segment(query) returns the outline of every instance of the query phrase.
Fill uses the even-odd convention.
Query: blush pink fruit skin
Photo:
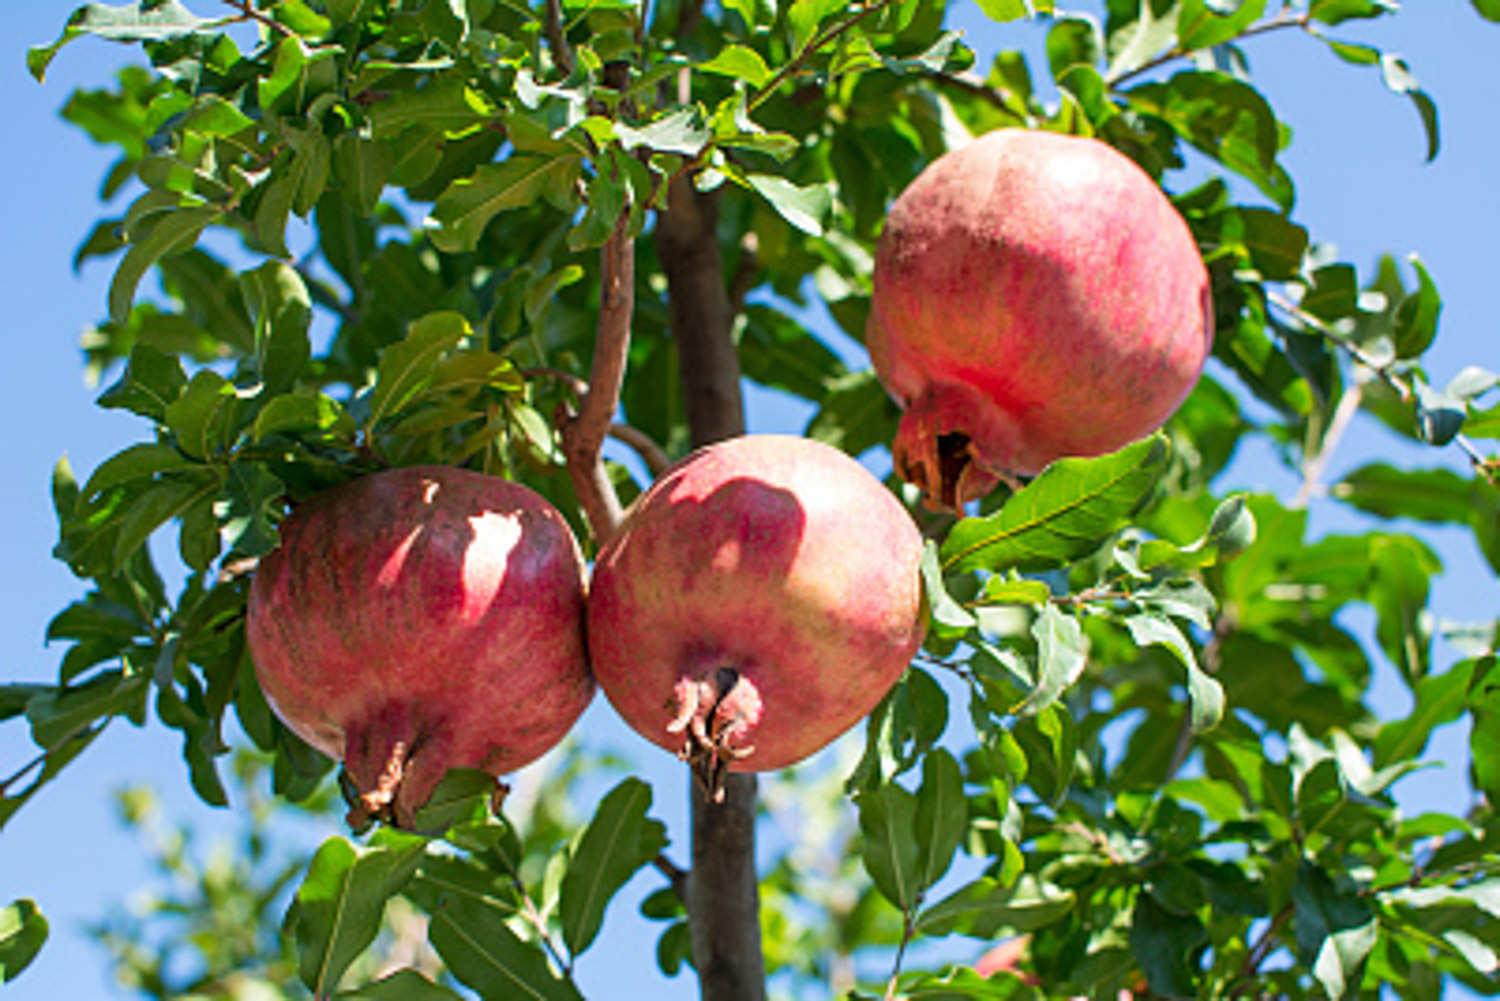
[[[892,205],[878,247],[866,341],[881,381],[906,410],[893,447],[898,472],[928,492],[938,505],[952,507],[987,492],[1008,475],[1033,475],[1058,457],[1099,455],[1114,450],[1158,428],[1190,393],[1212,345],[1213,316],[1208,275],[1186,223],[1150,177],[1133,162],[1099,140],[1009,128],[990,133],[933,161]],[[942,455],[966,442],[968,454]]]
[[[923,542],[908,513],[888,490],[858,463],[830,446],[797,437],[756,434],[701,448],[671,468],[628,509],[623,525],[596,559],[590,586],[588,633],[593,670],[610,701],[633,729],[668,750],[683,751],[685,733],[670,730],[684,682],[714,685],[720,668],[732,669],[748,687],[747,725],[732,738],[736,750],[755,749],[727,766],[740,772],[781,768],[809,756],[865,717],[898,679],[921,642],[924,623],[918,565]]]
[[[583,635],[583,569],[578,547],[562,515],[539,495],[518,484],[454,467],[411,467],[376,473],[303,502],[281,525],[281,546],[260,560],[249,595],[247,633],[257,677],[277,716],[308,743],[344,763],[347,775],[362,794],[372,795],[369,814],[388,814],[406,827],[451,767],[479,768],[499,776],[533,760],[558,743],[591,700],[594,685],[586,663]],[[382,774],[395,767],[394,801],[382,803]]]

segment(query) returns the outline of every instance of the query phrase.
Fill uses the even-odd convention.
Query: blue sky
[[[1290,33],[1260,39],[1247,46],[1260,84],[1295,134],[1286,162],[1300,189],[1296,218],[1363,268],[1381,251],[1421,253],[1445,296],[1442,332],[1429,358],[1434,383],[1442,384],[1467,363],[1498,368],[1495,293],[1500,263],[1500,189],[1495,182],[1500,146],[1494,127],[1500,81],[1492,71],[1497,32],[1461,3],[1421,3],[1386,24],[1341,32],[1403,53],[1442,111],[1444,148],[1435,164],[1423,164],[1424,141],[1414,108],[1383,88],[1377,72],[1340,63],[1316,42]],[[9,314],[0,369],[0,427],[6,428],[0,496],[0,674],[7,680],[50,680],[60,652],[41,645],[46,621],[82,590],[50,553],[55,531],[47,491],[48,471],[64,451],[80,472],[148,432],[138,418],[96,408],[81,375],[77,334],[102,314],[110,264],[96,262],[74,275],[71,254],[94,221],[99,178],[110,157],[54,115],[73,86],[102,86],[131,50],[86,39],[61,53],[45,86],[38,86],[23,70],[24,46],[53,38],[74,4],[60,0],[8,4],[6,50],[0,60],[0,97],[13,147],[0,161],[0,216],[13,227],[0,252]],[[81,936],[79,927],[144,886],[149,878],[134,842],[116,825],[110,793],[126,783],[147,782],[158,788],[170,817],[202,823],[208,832],[227,828],[227,814],[200,805],[187,790],[173,733],[117,724],[56,784],[20,813],[0,837],[0,905],[17,896],[34,896],[53,923],[54,937],[34,966],[6,991],[16,1001],[108,996],[103,955]],[[584,987],[608,985],[598,996],[693,997],[696,992],[684,977],[662,987],[651,958],[654,931],[630,913],[647,883],[640,879],[613,909],[601,942],[581,966]],[[1500,595],[1465,531],[1430,532],[1448,569],[1434,592],[1438,615],[1456,619],[1494,618]],[[1407,448],[1361,419],[1331,462],[1328,480],[1373,458],[1463,468],[1457,451]],[[1408,809],[1460,810],[1466,796],[1461,771],[1453,767],[1405,782],[1397,790]],[[680,846],[686,840],[682,779],[665,755],[649,757],[646,777],[657,787],[658,810]],[[1290,495],[1294,486],[1265,453],[1250,449],[1230,472],[1235,483]],[[803,414],[769,393],[752,393],[751,430],[800,430]],[[957,0],[958,23],[982,51],[1019,43],[987,24],[968,0]],[[21,726],[0,726],[0,774],[7,774],[33,754]],[[600,699],[587,716],[584,729],[622,747],[629,742]],[[1462,761],[1465,735],[1451,726],[1429,748],[1433,758]],[[1387,670],[1376,692],[1384,713],[1400,714],[1409,702]],[[1326,502],[1313,508],[1315,531],[1347,528],[1347,518]],[[1453,651],[1439,648],[1441,664],[1453,660]]]

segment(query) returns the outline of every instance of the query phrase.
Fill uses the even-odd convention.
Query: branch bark
[[[601,251],[601,301],[590,377],[578,411],[562,428],[562,442],[570,477],[597,541],[601,546],[614,533],[621,519],[621,507],[602,460],[601,449],[619,401],[627,359],[634,302],[634,248],[627,231],[628,216],[622,213]]]
[[[745,433],[737,353],[731,339],[732,310],[717,237],[716,197],[696,192],[689,176],[678,176],[669,185],[667,211],[658,218],[656,237],[659,257],[667,277],[671,328],[679,355],[682,386],[692,443],[699,446]],[[723,802],[710,802],[696,782],[689,782],[692,819],[692,862],[687,884],[692,949],[703,1001],[763,1001],[765,973],[759,926],[758,878],[755,869],[755,776],[733,772],[726,778]]]

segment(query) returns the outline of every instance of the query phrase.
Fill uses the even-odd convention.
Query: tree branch
[[[552,51],[554,61],[565,77],[572,75],[575,64],[571,48],[566,40],[561,0],[547,0],[545,26],[545,31],[549,46]]]
[[[639,455],[646,465],[653,478],[658,478],[670,467],[672,460],[663,448],[644,432],[630,425],[619,423],[612,423],[608,430],[608,435],[627,445]]]
[[[628,235],[628,214],[622,213],[601,251],[601,298],[590,378],[577,415],[568,420],[562,430],[562,442],[571,480],[598,544],[604,544],[616,530],[621,517],[620,505],[599,453],[619,402],[628,352],[634,299],[634,246]]]
[[[272,31],[279,33],[285,37],[292,37],[296,34],[291,28],[269,17],[255,8],[253,0],[223,0],[226,4],[239,12],[239,17],[233,20],[237,21],[252,20]]]
[[[1303,508],[1321,489],[1321,478],[1328,462],[1359,408],[1363,397],[1363,383],[1356,381],[1341,397],[1317,452],[1304,460],[1302,484],[1288,506],[1293,509]]]
[[[1304,12],[1286,11],[1275,16],[1248,26],[1230,40],[1238,41],[1254,36],[1292,27],[1310,31],[1311,16]],[[1190,54],[1193,50],[1183,49],[1179,45],[1133,69],[1114,77],[1106,77],[1105,82],[1110,89],[1115,89],[1128,81]]]
[[[771,96],[780,85],[797,72],[816,51],[856,25],[866,17],[891,5],[895,0],[872,0],[858,10],[813,35],[789,61],[781,66],[773,76],[747,100],[746,114],[752,113]]]
[[[668,210],[657,218],[657,253],[667,277],[671,329],[679,354],[682,385],[692,443],[695,447],[744,433],[739,361],[731,336],[732,315],[718,242],[715,195],[696,192],[689,175],[681,175],[668,185]],[[752,773],[728,774],[721,803],[710,802],[696,782],[689,782],[692,832],[692,867],[687,882],[689,924],[702,1001],[763,1001],[765,974],[759,923],[758,877],[755,868],[756,779]]]

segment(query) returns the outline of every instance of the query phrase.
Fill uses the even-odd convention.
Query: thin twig
[[[588,392],[588,383],[581,377],[557,368],[542,366],[540,367],[525,367],[518,369],[520,374],[529,379],[544,377],[555,380],[563,384],[572,394],[576,399],[582,399]]]
[[[658,854],[652,861],[653,866],[667,879],[674,893],[682,904],[686,907],[688,899],[687,885],[690,873],[676,864],[664,854]]]
[[[628,213],[622,213],[601,251],[601,298],[593,357],[587,391],[582,397],[578,414],[566,422],[561,433],[571,479],[597,541],[602,545],[615,532],[621,517],[620,505],[601,458],[601,448],[619,401],[627,359],[634,299],[634,245],[628,234]]]
[[[910,910],[903,914],[903,934],[893,964],[893,968],[889,978],[884,996],[884,1001],[894,1001],[897,995],[898,982],[906,951],[915,933],[914,915]]]
[[[746,114],[752,113],[774,93],[779,86],[798,71],[811,55],[857,24],[866,17],[892,4],[896,0],[874,0],[858,10],[812,36],[802,47],[791,60],[781,66],[776,73],[749,98],[746,105]]]
[[[88,725],[80,725],[62,739],[26,762],[10,775],[0,781],[0,796],[6,795],[10,788],[38,767],[43,766],[53,754],[69,745],[86,734],[91,737],[99,732],[109,720],[107,719],[91,729]]]
[[[1288,11],[1247,27],[1234,37],[1235,42],[1254,36],[1292,27],[1310,30],[1310,14]],[[1160,67],[1165,64],[1187,56],[1194,50],[1184,49],[1178,46],[1131,70],[1112,77],[1105,77],[1105,83],[1113,90],[1126,82]]]
[[[1258,972],[1260,965],[1270,953],[1276,944],[1275,937],[1279,931],[1293,916],[1293,906],[1288,904],[1274,916],[1270,924],[1250,948],[1239,972],[1242,979],[1252,979]],[[1236,990],[1236,996],[1244,992]]]
[[[630,425],[616,422],[609,425],[608,435],[627,445],[640,456],[653,478],[659,478],[672,464],[671,458],[657,442],[644,432]]]
[[[1356,344],[1339,336],[1321,319],[1280,294],[1268,290],[1266,294],[1268,303],[1278,308],[1346,353],[1349,357],[1381,379],[1398,397],[1404,404],[1416,400],[1416,391],[1406,379],[1391,370],[1389,363],[1378,362]],[[1464,453],[1476,470],[1488,479],[1492,461],[1481,452],[1467,436],[1457,433],[1452,440]]]
[[[1304,508],[1314,495],[1320,492],[1322,475],[1334,451],[1359,409],[1363,396],[1363,383],[1357,381],[1341,397],[1319,449],[1303,463],[1303,479],[1298,491],[1288,506],[1293,509]]]
[[[561,0],[547,0],[545,30],[548,43],[552,51],[554,61],[565,77],[572,75],[575,64],[571,47],[567,41],[563,20]]]
[[[239,20],[253,20],[270,30],[280,33],[285,37],[295,37],[295,32],[287,26],[265,15],[254,6],[254,0],[223,0],[226,4],[241,13]]]

